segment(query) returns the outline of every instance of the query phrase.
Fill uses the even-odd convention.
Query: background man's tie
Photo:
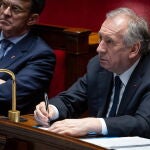
[[[116,75],[115,80],[115,91],[114,95],[113,104],[109,114],[109,117],[114,117],[116,114],[117,107],[119,102],[119,98],[121,86],[121,82],[122,83],[118,75],[117,77]]]
[[[5,52],[9,46],[10,46],[12,42],[8,41],[10,40],[3,39],[1,42],[0,56],[0,59],[2,59],[5,53]]]

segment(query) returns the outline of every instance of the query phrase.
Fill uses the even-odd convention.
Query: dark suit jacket
[[[140,59],[139,63],[132,74],[126,87],[122,98],[118,113],[116,117],[109,118],[105,118],[106,113],[111,93],[113,74],[101,67],[97,56],[92,59],[89,63],[87,67],[87,73],[81,78],[70,88],[66,91],[62,93],[50,100],[50,103],[56,106],[60,113],[60,119],[67,118],[76,117],[87,109],[89,110],[89,115],[97,117],[104,117],[108,130],[108,136],[137,136],[150,137],[150,54]]]
[[[15,45],[13,47],[8,53],[1,61],[0,59],[0,69],[8,69],[12,71],[15,75],[16,76],[17,102],[17,109],[21,111],[21,114],[31,113],[35,109],[35,105],[39,103],[39,101],[43,100],[43,95],[44,91],[48,89],[49,83],[52,77],[53,71],[54,71],[55,61],[55,56],[52,50],[40,37],[32,35],[30,32],[29,34],[20,41]],[[8,110],[12,109],[11,108],[11,100],[12,102],[11,94],[12,96],[11,87],[11,78],[8,74],[4,73],[0,73],[0,79],[2,79],[6,81],[6,83],[0,85],[0,114],[8,115],[7,114]]]

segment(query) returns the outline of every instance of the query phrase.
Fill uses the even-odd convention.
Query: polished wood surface
[[[27,120],[22,122],[16,123],[12,122],[7,119],[8,118],[2,117],[0,119],[0,130],[1,142],[4,146],[3,150],[20,150],[18,149],[25,150],[104,150],[104,148],[88,143],[78,140],[80,139],[70,137],[68,136],[64,136],[53,133],[40,129],[33,127],[33,126],[37,125],[33,117],[33,115],[26,115],[21,117],[24,119],[26,119]],[[4,142],[5,140],[5,144]]]

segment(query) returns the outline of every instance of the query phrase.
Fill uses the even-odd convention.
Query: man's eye
[[[2,2],[0,3],[0,7],[7,8],[8,6],[6,3]]]
[[[113,42],[113,40],[109,39],[107,40],[106,41],[107,44],[112,44]]]
[[[13,12],[22,12],[22,9],[18,8],[20,7],[13,6],[12,9]]]

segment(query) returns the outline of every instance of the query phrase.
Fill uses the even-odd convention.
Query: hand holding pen
[[[49,102],[47,93],[44,94],[45,105],[47,113],[49,114],[49,107],[48,109]],[[48,123],[50,126],[50,118],[48,118]]]

